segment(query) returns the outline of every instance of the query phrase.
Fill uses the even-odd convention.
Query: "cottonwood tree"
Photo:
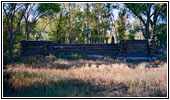
[[[100,18],[101,14],[100,16],[101,12],[101,7],[100,9],[101,4],[100,4],[96,3],[98,4],[93,4],[95,12],[96,17],[97,31],[98,43],[100,42],[100,25],[99,27],[100,23]]]
[[[125,13],[126,15],[125,10],[124,12],[123,10],[119,12],[119,17],[116,21],[116,30],[117,36],[117,40],[125,39],[126,37],[126,32],[125,34],[126,28],[126,17]]]
[[[7,33],[11,34],[10,35],[9,49],[9,53],[10,61],[13,61],[13,49],[16,38],[16,34],[19,29],[21,21],[22,20],[25,13],[28,8],[29,4],[25,3],[27,4],[21,3],[4,3],[3,6],[3,13],[5,17],[4,21],[7,23]],[[14,20],[16,16],[17,13],[17,16],[18,20]]]
[[[89,4],[87,2],[87,44],[89,44]]]
[[[144,29],[145,31],[143,33],[143,37],[144,35],[145,39],[154,39],[154,38],[156,35],[155,30],[157,26],[158,23],[159,25],[158,18],[164,15],[166,15],[167,5],[166,3],[125,3],[125,5],[136,17],[140,19],[140,20],[143,24],[144,25]],[[151,24],[151,27],[152,31],[149,30],[150,26]]]
[[[27,8],[25,15],[24,13],[25,27],[25,32],[27,36],[28,37],[26,37],[28,41],[30,36],[30,34],[34,28],[38,20],[43,17],[46,17],[50,19],[52,17],[57,13],[60,11],[60,4],[54,3],[56,4],[52,3],[37,3],[39,4],[31,3],[33,4],[29,4],[28,10]]]
[[[72,12],[71,3],[69,3],[69,34],[70,32],[69,37],[69,43],[73,43],[73,39],[72,26],[72,21],[71,16]]]

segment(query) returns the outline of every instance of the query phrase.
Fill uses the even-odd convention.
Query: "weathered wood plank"
[[[149,43],[148,42],[148,40],[126,40],[126,43],[135,44]]]
[[[100,52],[96,51],[84,51],[76,50],[72,51],[62,50],[58,50],[53,52],[63,53],[61,52],[67,52],[80,53],[113,53],[111,54],[117,53],[118,55],[119,51],[98,51]]]
[[[61,49],[62,48],[58,49],[52,49],[55,51],[59,50],[63,51],[61,50],[66,51],[78,51],[76,50],[83,51],[99,51],[97,52],[102,51],[109,51],[107,52],[112,51],[120,51],[120,49],[91,49],[93,48],[89,49],[65,49],[67,48]]]
[[[148,55],[147,54],[143,55],[145,54],[128,54],[125,56],[130,57],[148,57]]]
[[[127,48],[128,46],[131,47],[139,47],[137,46],[141,47],[145,47],[149,45],[145,44],[126,44]]]
[[[67,46],[69,47],[65,46],[54,46],[54,49],[66,49],[64,48],[71,49],[107,49],[105,50],[110,49],[114,49],[112,50],[117,49],[121,49],[118,47],[73,47]]]
[[[118,44],[55,44],[55,46],[116,46]]]
[[[106,54],[94,53],[71,53],[67,52],[59,53],[55,52],[54,55],[60,55],[58,54],[65,55],[69,55],[76,54],[89,55],[99,55],[108,56],[119,57],[119,54]]]
[[[37,46],[39,47],[27,47],[21,49],[23,50],[45,50],[45,48],[41,46]]]
[[[129,56],[133,56],[137,57],[148,56],[148,52],[152,56],[154,52],[154,45],[148,45],[148,40],[121,40],[121,42],[117,44],[57,44],[52,41],[21,41],[21,51],[22,55],[35,55],[39,54],[46,55],[47,53],[50,54],[57,54],[62,53],[70,55],[70,54],[74,53],[90,55],[108,55],[128,57]]]
[[[148,50],[143,49],[145,50],[139,49],[128,49],[124,52],[146,52],[147,51],[148,53]]]

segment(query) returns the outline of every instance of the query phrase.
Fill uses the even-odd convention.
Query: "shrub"
[[[55,61],[56,59],[56,57],[54,55],[50,54],[49,56],[45,56],[45,60],[49,62]]]

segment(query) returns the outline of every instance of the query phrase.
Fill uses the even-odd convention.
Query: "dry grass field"
[[[115,61],[116,60],[108,58],[104,59],[92,59],[94,60],[88,59],[89,60],[81,59],[73,60],[57,59],[53,61],[47,61],[43,62],[42,59],[30,58],[33,63],[16,63],[8,65],[6,69],[4,69],[3,76],[3,81],[4,79],[3,86],[4,84],[3,91],[3,96],[26,97],[161,97],[167,97],[167,66],[166,62],[159,61],[149,62],[128,63]]]

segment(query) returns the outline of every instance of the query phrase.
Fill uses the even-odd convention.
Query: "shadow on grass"
[[[134,92],[129,92],[130,88],[131,89],[127,84],[121,83],[113,83],[109,85],[95,85],[93,84],[89,81],[85,81],[77,79],[70,79],[65,78],[61,80],[55,81],[51,80],[46,80],[42,82],[34,82],[33,84],[27,85],[25,84],[27,83],[18,83],[14,85],[13,83],[9,82],[9,80],[12,76],[12,74],[10,73],[4,73],[3,88],[3,96],[6,97],[139,97],[137,96],[142,97],[166,97],[167,95],[166,90],[164,91],[160,90],[158,85],[157,84],[149,86],[150,87],[141,88],[141,89],[145,89],[144,90],[138,93],[137,91],[139,91],[136,89],[140,89],[140,88],[134,88]],[[20,85],[23,84],[25,85]]]
[[[89,81],[85,81],[77,79],[63,79],[56,81],[51,80],[46,80],[43,82],[38,82],[40,81],[35,82],[32,84],[26,85],[26,83],[20,83],[14,84],[9,81],[12,76],[12,73],[11,73],[7,72],[9,73],[4,73],[3,88],[3,96],[6,97],[96,97],[101,96],[99,97],[110,96],[116,97],[119,96],[123,96],[122,93],[126,94],[128,90],[127,86],[124,84],[123,83],[119,84],[105,85],[95,85],[93,84]],[[107,92],[111,92],[111,94],[109,93]],[[25,85],[20,85],[23,84]]]
[[[103,95],[98,95],[95,93],[100,92],[101,92],[109,88],[107,87],[109,86],[95,86],[93,85],[89,82],[84,82],[81,80],[74,79],[70,80],[61,80],[57,82],[51,81],[47,84],[40,83],[38,82],[33,85],[27,87],[17,88],[13,88],[9,85],[4,87],[4,97],[84,97],[101,96],[105,96]]]

